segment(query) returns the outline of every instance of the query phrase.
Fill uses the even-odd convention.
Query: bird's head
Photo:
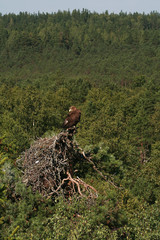
[[[77,108],[75,106],[71,106],[69,109],[69,112],[75,111]]]

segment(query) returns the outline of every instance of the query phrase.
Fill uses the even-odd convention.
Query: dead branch
[[[95,165],[93,161],[92,162],[91,157],[87,157],[82,149],[80,149],[84,158],[93,166],[93,168],[105,181],[114,186],[114,187],[119,189],[119,187],[117,186],[112,182],[107,179],[106,176],[104,176],[102,172],[99,170],[98,169]]]

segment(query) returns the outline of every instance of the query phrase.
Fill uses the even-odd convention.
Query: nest
[[[24,153],[18,161],[20,163],[23,170],[23,181],[27,186],[31,186],[33,191],[38,191],[44,196],[54,196],[62,195],[68,197],[78,193],[78,195],[83,196],[92,197],[92,198],[97,196],[97,191],[91,186],[86,183],[78,177],[74,178],[73,169],[74,164],[78,161],[84,161],[84,155],[75,143],[73,143],[73,136],[77,130],[75,128],[71,128],[66,131],[62,132],[56,136],[49,138],[42,138],[35,141],[33,145]]]

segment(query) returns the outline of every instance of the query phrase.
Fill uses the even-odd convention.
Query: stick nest
[[[91,186],[86,183],[78,177],[74,178],[73,175],[73,167],[76,161],[81,161],[85,160],[84,154],[73,141],[73,136],[77,130],[75,128],[71,128],[66,131],[62,132],[56,136],[49,138],[42,138],[37,140],[21,157],[18,161],[22,168],[23,172],[23,181],[27,186],[31,186],[33,191],[39,191],[42,195],[47,197],[52,196],[54,197],[59,195],[63,195],[64,197],[68,197],[78,193],[78,195],[82,196],[86,196],[92,198],[97,196],[97,191]]]

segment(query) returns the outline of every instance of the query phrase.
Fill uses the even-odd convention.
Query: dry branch
[[[111,181],[106,178],[106,176],[104,176],[102,172],[99,170],[91,159],[91,157],[86,157],[86,156],[83,150],[81,149],[80,149],[82,153],[82,154],[86,160],[90,163],[95,171],[107,182],[116,188],[120,189],[119,188],[118,186],[117,186]]]

